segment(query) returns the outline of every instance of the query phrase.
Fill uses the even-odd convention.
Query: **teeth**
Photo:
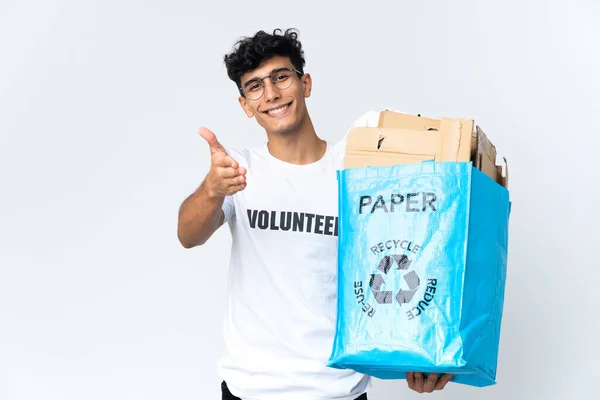
[[[270,115],[277,114],[282,112],[286,110],[288,107],[287,105],[276,109],[271,110],[267,112]]]

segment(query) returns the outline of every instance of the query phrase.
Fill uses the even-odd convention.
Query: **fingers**
[[[236,175],[235,177],[229,178],[224,179],[223,181],[226,186],[232,186],[241,185],[246,183],[246,177],[243,175]]]
[[[409,387],[411,389],[415,391],[416,391],[415,380],[414,372],[407,372],[406,375],[406,380]]]
[[[422,373],[420,372],[416,372],[414,373],[415,385],[415,391],[417,391],[419,393],[423,393],[424,387],[424,378]]]
[[[245,189],[246,187],[246,183],[242,183],[244,184],[240,184],[233,187],[233,189],[235,190],[235,194],[236,193]]]
[[[224,196],[231,196],[245,189],[246,188],[246,184],[241,184],[243,185],[238,185],[230,186],[223,191],[222,194]]]
[[[216,174],[221,178],[227,179],[228,178],[233,178],[242,175],[244,175],[240,173],[240,168],[236,169],[231,167],[227,167],[215,166]]]
[[[418,385],[423,385],[424,378],[423,373],[419,372],[415,372],[414,374],[415,382]]]
[[[230,156],[226,155],[226,153],[216,152],[217,153],[213,153],[212,162],[213,165],[224,168],[230,167],[235,169],[239,168],[239,165],[235,159],[234,159]]]
[[[435,387],[435,390],[443,390],[446,385],[446,384],[452,380],[454,376],[453,374],[443,374],[438,381]]]
[[[207,178],[209,181],[209,185],[213,192],[214,193],[223,196],[232,195],[246,188],[247,181],[246,176],[247,171],[245,167],[240,167],[236,161],[229,156],[218,155],[214,155],[211,169]]]
[[[444,374],[430,373],[425,377],[423,373],[417,372],[406,372],[406,378],[409,388],[413,390],[418,393],[430,393],[436,390],[442,390],[446,385],[455,375],[449,374]]]
[[[437,373],[430,373],[424,381],[424,386],[423,391],[429,393],[434,392],[438,377]]]
[[[230,196],[235,194],[240,191],[246,189],[247,182],[239,183],[239,178],[232,178],[232,179],[225,181],[218,182],[215,186],[210,185],[212,191],[217,194],[221,196]]]
[[[218,141],[215,134],[207,128],[199,128],[199,135],[203,138],[208,142],[211,154],[220,153],[227,154],[224,148]]]
[[[212,168],[215,174],[218,178],[223,179],[235,178],[241,176],[245,178],[246,172],[246,168],[240,166],[234,159],[229,156],[223,157],[216,157],[213,161]],[[245,181],[243,180],[238,183],[242,183]]]

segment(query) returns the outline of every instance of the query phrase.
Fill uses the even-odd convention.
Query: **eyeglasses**
[[[280,90],[284,90],[288,88],[292,85],[294,71],[300,75],[304,73],[292,68],[280,68],[275,70],[269,75],[262,78],[254,78],[245,83],[243,88],[239,88],[241,94],[249,100],[258,100],[263,96],[265,84],[264,85],[263,79],[270,78],[271,82]]]

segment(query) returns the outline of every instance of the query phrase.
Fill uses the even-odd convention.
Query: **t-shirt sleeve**
[[[233,196],[226,196],[223,203],[222,208],[224,215],[224,223],[228,222],[231,217],[235,215],[235,205]],[[228,154],[239,162],[240,160],[239,153],[234,149],[227,147],[224,148]]]
[[[224,223],[228,221],[235,213],[235,208],[234,201],[232,196],[226,196],[223,203],[222,208],[223,214],[224,212]]]

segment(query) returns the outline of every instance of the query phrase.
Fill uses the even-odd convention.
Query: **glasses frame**
[[[252,79],[251,81],[260,81],[263,86],[263,90],[259,97],[255,98],[249,98],[246,93],[244,89],[240,86],[238,88],[241,95],[248,100],[252,101],[256,101],[262,98],[264,94],[265,85],[264,84],[264,79],[270,78],[272,84],[277,87],[277,86],[272,79],[273,75],[279,72],[284,71],[295,72],[300,76],[304,76],[304,73],[294,68],[281,67],[283,68],[278,68],[274,70],[268,75],[261,78],[260,77]],[[277,88],[280,90],[285,90],[289,88],[293,83],[293,79],[288,86],[284,88]]]

